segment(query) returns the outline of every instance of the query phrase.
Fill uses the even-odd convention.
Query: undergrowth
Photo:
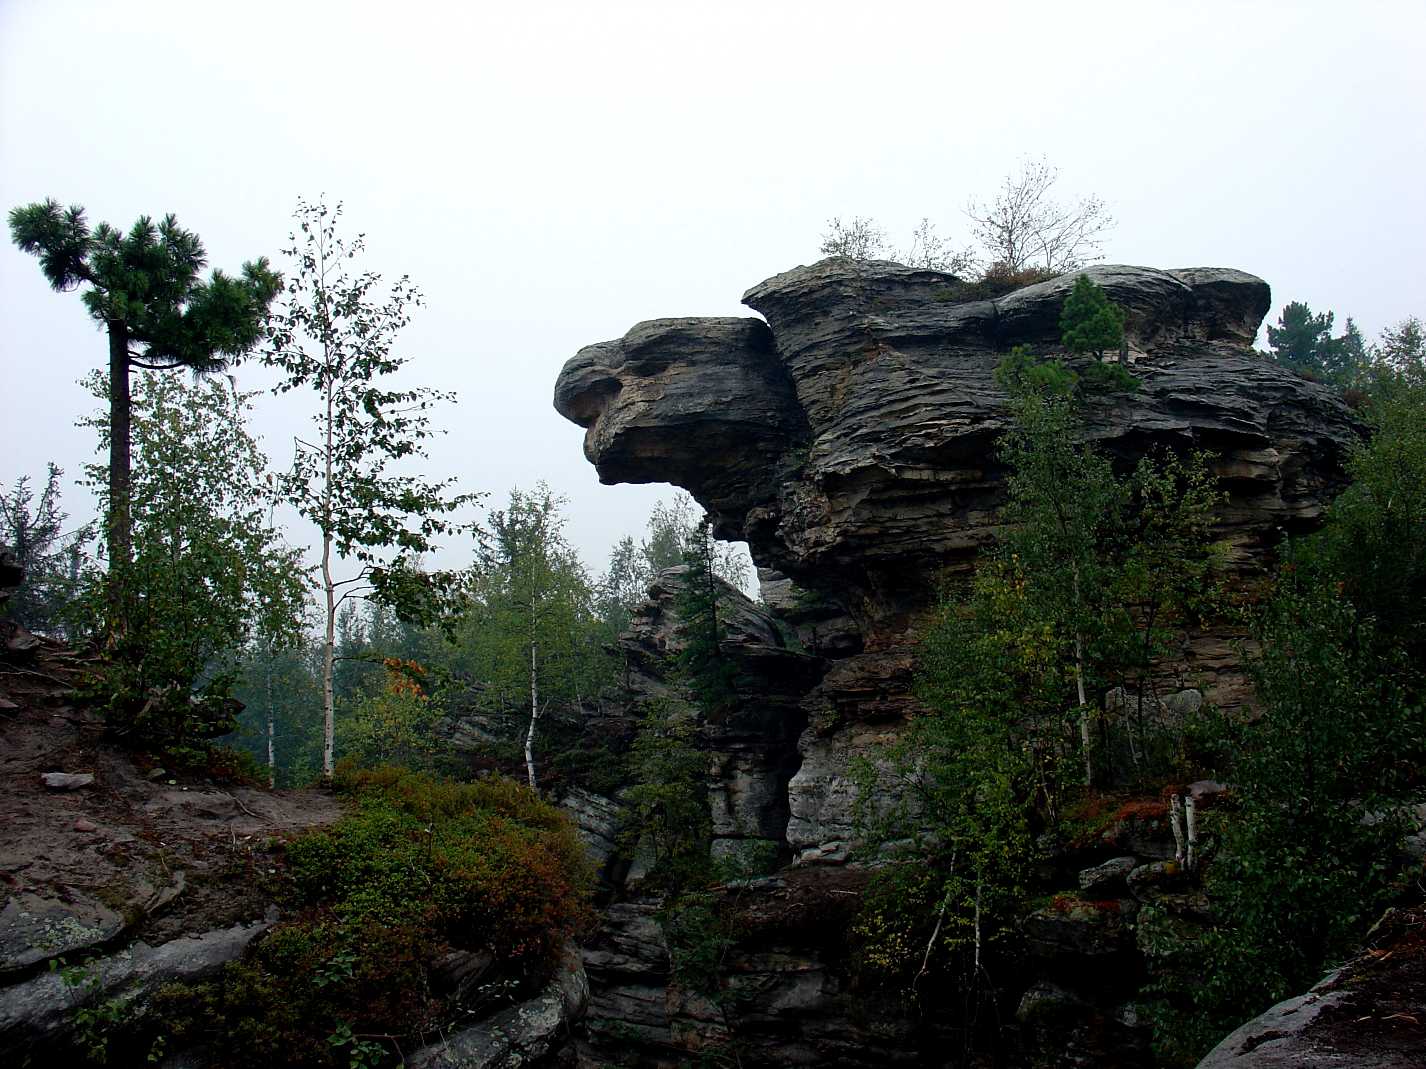
[[[307,834],[287,847],[285,918],[256,941],[245,956],[208,983],[167,985],[157,993],[141,1023],[119,1028],[104,1047],[111,1065],[140,1061],[158,1045],[173,1050],[202,1045],[211,1065],[225,1069],[267,1069],[271,1066],[354,1068],[400,1065],[406,1056],[463,1020],[532,993],[552,975],[566,940],[588,926],[591,876],[577,835],[565,816],[518,783],[497,777],[461,784],[393,767],[366,771],[339,770],[337,786],[352,802],[351,812],[333,826]],[[445,968],[457,956],[482,963],[475,983],[453,984]]]

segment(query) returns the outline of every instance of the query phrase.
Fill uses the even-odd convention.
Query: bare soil
[[[99,717],[75,704],[74,688],[89,668],[85,659],[57,643],[46,643],[22,663],[0,660],[0,903],[0,977],[32,971],[51,957],[106,947],[139,936],[152,944],[261,917],[270,907],[285,841],[308,829],[331,823],[341,814],[340,804],[329,792],[220,785],[195,777],[159,772],[153,758],[132,754],[107,741]],[[93,784],[72,790],[55,790],[43,784],[43,772],[91,773]]]

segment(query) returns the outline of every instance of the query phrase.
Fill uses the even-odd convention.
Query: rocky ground
[[[249,786],[225,785],[163,769],[107,743],[97,716],[74,703],[74,690],[88,666],[81,657],[55,643],[43,642],[24,657],[0,660],[0,874],[5,902],[0,914],[0,1051],[24,1049],[28,1042],[27,1006],[51,996],[52,969],[144,948],[136,957],[186,940],[261,922],[273,907],[271,889],[282,861],[281,842],[298,832],[336,820],[341,808],[332,794],[321,791],[269,791]],[[239,952],[246,939],[237,939],[231,952]]]
[[[1426,1063],[1426,906],[1389,912],[1374,929],[1361,953],[1325,978],[1308,993],[1283,1002],[1233,1032],[1200,1063],[1199,1069],[1337,1069],[1341,1067],[1371,1067],[1375,1069],[1417,1069]]]

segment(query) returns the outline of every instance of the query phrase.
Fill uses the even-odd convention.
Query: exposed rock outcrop
[[[727,723],[702,725],[712,758],[708,788],[719,840],[771,842],[794,867],[739,891],[747,913],[791,917],[787,900],[825,903],[820,925],[773,930],[730,951],[728,969],[775,1008],[739,1030],[756,1038],[746,1064],[864,1065],[919,1061],[940,1042],[925,1023],[852,1009],[826,930],[850,918],[825,905],[855,900],[853,766],[884,754],[913,710],[914,635],[945,572],[965,572],[996,535],[1007,475],[994,447],[1008,424],[1008,400],[992,377],[1001,356],[1017,344],[1060,355],[1058,317],[1074,278],[1065,276],[991,300],[967,300],[961,280],[939,272],[835,259],[780,274],[750,289],[743,300],[764,318],[674,319],[639,323],[622,339],[589,346],[568,362],[556,386],[555,407],[586,429],[585,452],[604,482],[673,482],[706,506],[720,536],[749,542],[769,611],[739,607],[730,645],[744,669],[743,704]],[[1084,433],[1125,468],[1156,448],[1204,449],[1227,497],[1215,520],[1231,567],[1246,578],[1261,570],[1285,532],[1311,529],[1345,479],[1341,462],[1361,428],[1335,394],[1265,360],[1250,347],[1271,299],[1265,282],[1236,270],[1100,266],[1086,271],[1126,312],[1127,347],[1138,392],[1087,400]],[[1033,964],[1019,993],[1021,1064],[1143,1065],[1145,1032],[1129,1001],[1144,960],[1167,940],[1138,945],[1139,885],[1158,928],[1195,925],[1197,905],[1160,881],[1127,877],[1175,852],[1162,805],[1118,813],[1078,856],[1062,859],[1071,889],[1078,871],[1115,861],[1026,922]],[[590,1033],[607,1056],[611,1036],[636,1035],[645,1051],[691,1050],[716,1041],[726,1022],[671,983],[653,902],[627,900],[608,909],[604,933],[586,958],[593,990]],[[1177,655],[1164,660],[1158,708],[1174,714],[1205,699],[1232,708],[1247,697],[1233,634],[1221,629],[1183,634]],[[654,695],[669,686],[659,658],[677,643],[664,588],[637,620],[628,647],[638,690]],[[1096,958],[1123,964],[1112,984],[1093,982],[1083,963]],[[1083,1026],[1072,1036],[1041,1029],[1068,1005]]]
[[[992,300],[960,301],[961,284],[953,276],[895,265],[831,259],[768,279],[743,296],[766,320],[660,319],[637,325],[623,339],[586,347],[567,364],[556,387],[555,406],[586,429],[585,451],[605,482],[670,481],[687,489],[711,512],[721,537],[746,539],[776,601],[820,606],[835,637],[817,652],[838,659],[803,703],[808,722],[790,802],[794,821],[789,840],[800,857],[842,860],[851,815],[841,772],[884,742],[883,724],[899,722],[909,710],[911,660],[905,636],[947,569],[965,568],[995,535],[1005,478],[994,444],[1007,423],[1007,399],[992,379],[1000,355],[1017,344],[1058,353],[1058,314],[1073,279],[1065,276]],[[1247,572],[1259,567],[1286,531],[1313,527],[1344,478],[1341,461],[1360,428],[1337,395],[1261,358],[1249,346],[1270,300],[1265,282],[1235,270],[1102,266],[1086,272],[1125,310],[1129,352],[1142,387],[1133,395],[1097,398],[1086,405],[1087,434],[1126,465],[1158,447],[1205,449],[1228,497],[1217,518],[1232,565]],[[1185,634],[1181,656],[1163,667],[1168,689],[1196,686],[1221,707],[1237,706],[1247,693],[1230,633]]]
[[[731,587],[722,587],[720,609],[730,628],[723,652],[736,664],[740,700],[736,713],[722,720],[703,717],[668,670],[683,644],[676,606],[683,569],[665,571],[622,639],[632,709],[610,706],[610,717],[627,717],[642,704],[661,701],[695,724],[708,759],[704,779],[687,786],[707,799],[713,820],[713,856],[728,865],[730,879],[712,895],[732,934],[721,956],[722,987],[716,993],[692,988],[675,976],[665,903],[646,884],[647,865],[621,834],[619,801],[575,788],[563,800],[608,878],[602,923],[584,950],[591,995],[581,1047],[585,1065],[675,1066],[738,1055],[745,1066],[923,1064],[946,1044],[966,1042],[953,1015],[908,1013],[904,1001],[858,987],[848,967],[849,940],[871,872],[852,856],[853,824],[815,823],[796,807],[851,808],[857,794],[844,763],[797,767],[801,708],[795,696],[828,686],[827,660],[782,646],[788,639],[768,615]],[[1199,900],[1181,892],[1173,866],[1159,862],[1175,849],[1163,802],[1139,800],[1087,819],[1082,839],[1063,848],[1054,859],[1064,890],[1023,920],[1023,989],[1005,993],[1017,1066],[1087,1065],[1137,1067],[1146,1064],[1147,1031],[1133,1004],[1148,958],[1169,954],[1170,935],[1182,944],[1194,938]],[[870,756],[896,739],[897,724],[891,720],[855,738]],[[1138,924],[1144,910],[1153,912],[1152,925]],[[1215,784],[1194,785],[1205,798]]]
[[[1349,1067],[1404,1069],[1419,1067],[1426,1052],[1426,1022],[1420,1014],[1426,1003],[1426,912],[1420,909],[1390,912],[1369,935],[1367,950],[1326,977],[1308,993],[1281,1002],[1231,1033],[1202,1060],[1197,1069],[1335,1069]]]
[[[991,377],[1000,355],[1019,343],[1045,353],[1059,352],[1057,315],[1074,278],[1065,276],[989,301],[960,301],[955,277],[891,264],[830,259],[776,276],[750,289],[743,300],[767,319],[658,319],[635,326],[623,339],[586,347],[567,364],[556,387],[555,407],[586,429],[585,452],[605,482],[672,482],[689,490],[713,515],[722,537],[747,539],[757,562],[848,606],[863,624],[876,627],[926,600],[926,573],[972,557],[993,535],[1004,482],[992,446],[1007,422],[1006,399]],[[1091,435],[1114,454],[1131,460],[1157,445],[1209,449],[1231,497],[1220,524],[1244,564],[1275,544],[1281,530],[1313,524],[1342,478],[1340,459],[1358,431],[1348,409],[1330,392],[1262,359],[1249,347],[1270,299],[1265,282],[1239,271],[1101,266],[1086,271],[1125,310],[1130,355],[1143,387],[1134,396],[1096,401],[1087,413]]]
[[[851,817],[845,769],[860,757],[873,755],[911,708],[908,628],[928,606],[944,571],[966,567],[995,534],[1005,475],[993,448],[1007,421],[1007,399],[992,379],[1000,355],[1017,344],[1058,353],[1058,314],[1073,279],[1067,275],[993,300],[960,301],[963,285],[952,276],[890,264],[831,259],[776,276],[750,289],[743,300],[767,319],[662,319],[636,325],[623,339],[586,347],[567,364],[556,387],[555,406],[586,429],[585,451],[605,482],[670,481],[688,489],[713,515],[720,536],[747,539],[773,605],[816,607],[828,637],[815,650],[832,664],[801,700],[807,723],[792,784],[788,841],[801,859],[843,860]],[[1126,311],[1126,333],[1139,391],[1087,403],[1086,433],[1125,465],[1161,446],[1207,450],[1228,498],[1216,521],[1234,567],[1258,568],[1286,531],[1314,526],[1343,480],[1342,459],[1361,429],[1337,395],[1261,358],[1250,345],[1270,299],[1265,282],[1236,270],[1100,266],[1086,272]],[[1185,634],[1180,657],[1163,666],[1169,691],[1194,685],[1223,708],[1239,705],[1246,694],[1231,633]],[[816,623],[797,627],[806,646]]]
[[[37,648],[34,670],[0,674],[0,1064],[68,1064],[65,1045],[76,1030],[76,1009],[121,1003],[126,1019],[139,1015],[151,995],[166,983],[194,981],[209,976],[268,927],[273,899],[261,876],[281,864],[281,838],[337,819],[341,806],[329,793],[227,788],[138,766],[133,756],[102,741],[102,722],[92,709],[76,708],[71,687],[83,679],[84,658],[47,639]]]
[[[806,719],[800,702],[826,668],[822,660],[795,647],[796,637],[785,635],[774,618],[735,589],[720,581],[719,608],[724,650],[738,665],[734,685],[740,699],[730,714],[700,726],[711,761],[708,782],[715,858],[745,861],[750,868],[764,867],[787,858],[789,817],[787,784],[797,770],[796,744]],[[685,645],[675,602],[687,569],[679,566],[661,573],[619,643],[626,665],[626,686],[635,706],[658,700],[674,700],[691,709],[691,704],[670,676],[670,665]]]
[[[584,1013],[590,995],[582,958],[578,948],[570,946],[565,950],[555,976],[540,994],[415,1052],[403,1062],[410,1069],[520,1069],[544,1064],[564,1046],[570,1027]]]
[[[74,1010],[100,1001],[119,1000],[134,1014],[164,984],[191,983],[212,977],[223,965],[240,957],[248,944],[269,926],[261,922],[176,939],[154,947],[140,941],[116,954],[86,963],[81,980],[70,983],[60,971],[46,972],[20,984],[0,988],[0,1053],[18,1058],[34,1047],[41,1047],[74,1028]]]

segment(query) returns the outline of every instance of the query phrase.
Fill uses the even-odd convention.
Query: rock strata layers
[[[1043,354],[1061,353],[1057,316],[1074,279],[1068,275],[991,300],[961,301],[959,280],[937,272],[834,258],[776,276],[748,290],[743,301],[766,318],[657,320],[638,324],[622,339],[586,347],[565,366],[554,393],[558,411],[586,429],[585,452],[605,482],[671,482],[687,489],[713,514],[721,537],[747,539],[757,562],[847,607],[873,628],[926,601],[926,574],[973,557],[993,536],[1005,485],[993,444],[1007,423],[1007,399],[992,379],[999,358],[1018,344]],[[1342,479],[1341,458],[1359,431],[1351,413],[1333,393],[1259,357],[1250,346],[1270,299],[1265,282],[1229,269],[1162,270],[1102,265],[1085,272],[1125,309],[1130,359],[1142,386],[1134,395],[1098,399],[1087,406],[1088,435],[1117,457],[1130,462],[1156,447],[1207,449],[1230,497],[1219,523],[1239,562],[1248,563],[1276,545],[1282,531],[1313,525]]]
[[[557,409],[585,429],[584,451],[604,482],[671,482],[688,490],[708,511],[720,537],[746,540],[759,569],[764,605],[738,607],[731,645],[745,670],[744,707],[725,724],[704,724],[716,843],[762,842],[792,865],[803,898],[837,886],[856,864],[854,767],[883,758],[914,711],[915,636],[945,575],[966,572],[997,535],[1007,478],[995,445],[1009,424],[1009,400],[993,379],[996,365],[1016,345],[1075,362],[1059,345],[1059,313],[1075,277],[1064,276],[993,299],[965,299],[970,288],[950,274],[834,258],[772,277],[747,291],[743,302],[763,317],[655,320],[636,325],[623,338],[588,346],[567,363],[554,392]],[[1337,395],[1264,359],[1251,345],[1271,299],[1264,281],[1230,269],[1163,270],[1110,264],[1085,271],[1126,313],[1127,358],[1140,385],[1134,393],[1087,398],[1082,432],[1124,470],[1155,450],[1203,450],[1226,498],[1214,518],[1229,566],[1243,582],[1262,572],[1285,533],[1314,528],[1345,479],[1343,461],[1362,429]],[[1131,976],[1149,952],[1136,938],[1140,902],[1124,883],[1132,870],[1174,854],[1165,817],[1150,820],[1127,813],[1083,859],[1084,877],[1096,898],[1062,897],[1027,923],[1042,964],[1021,1004],[1026,1064],[1040,1064],[1033,1045],[1054,1035],[1040,1026],[1072,1006],[1093,1008],[1082,1064],[1140,1064],[1144,1032],[1129,1006],[1133,983],[1083,990],[1084,963],[1102,959]],[[845,980],[810,936],[778,942],[780,977],[803,976],[794,1009],[758,1026],[753,1064],[788,1064],[787,1058],[854,1066],[917,1058],[935,1041],[902,1019],[884,1037],[857,1025],[841,998]],[[689,1035],[717,1038],[716,1014],[698,1025],[660,961],[651,903],[624,902],[607,912],[607,933],[589,961],[593,1020],[645,1033],[649,1043],[691,1049]],[[1175,716],[1207,700],[1231,709],[1248,698],[1234,635],[1220,628],[1181,634],[1177,653],[1163,662],[1156,709]],[[665,588],[637,619],[627,645],[645,693],[669,687],[658,657],[677,641]],[[1148,931],[1195,923],[1192,911],[1159,894]],[[736,969],[760,976],[765,965],[739,950]],[[753,910],[777,897],[765,886],[746,892]]]
[[[800,700],[805,721],[790,797],[787,841],[801,859],[844,860],[851,819],[846,768],[878,750],[913,706],[911,634],[947,571],[964,570],[995,536],[1006,477],[994,447],[1008,420],[1007,398],[992,377],[1001,356],[1017,344],[1060,356],[1058,314],[1075,278],[1067,275],[990,300],[961,300],[966,287],[954,276],[891,264],[834,258],[772,277],[749,290],[743,300],[766,319],[669,319],[638,324],[621,339],[588,346],[566,364],[554,391],[556,408],[586,429],[585,452],[605,482],[672,482],[689,490],[710,513],[722,538],[746,539],[763,578],[768,603],[789,619],[802,647],[829,664]],[[1125,468],[1155,449],[1203,449],[1227,497],[1216,521],[1231,566],[1248,574],[1261,567],[1286,532],[1312,528],[1345,478],[1341,463],[1361,428],[1336,394],[1260,357],[1250,346],[1270,300],[1267,284],[1244,272],[1209,267],[1169,271],[1110,264],[1085,271],[1126,313],[1126,338],[1138,391],[1086,402],[1084,432]],[[1238,707],[1247,695],[1232,634],[1218,630],[1182,635],[1181,654],[1163,667],[1165,693],[1194,687],[1220,707]]]

